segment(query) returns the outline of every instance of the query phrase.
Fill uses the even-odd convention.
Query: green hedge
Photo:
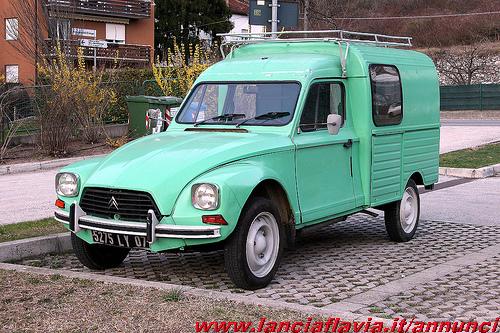
[[[128,120],[128,113],[127,109],[126,96],[146,95],[155,96],[161,96],[162,92],[154,81],[154,77],[151,69],[122,69],[112,71],[106,74],[103,81],[108,84],[112,85],[117,95],[117,102],[114,106],[110,108],[105,120],[108,123],[126,123]]]

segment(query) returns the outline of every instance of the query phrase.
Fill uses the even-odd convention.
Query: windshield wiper
[[[194,125],[194,127],[196,127],[209,121],[226,120],[230,120],[235,118],[239,118],[246,117],[246,115],[245,114],[233,113],[228,113],[230,114],[226,114],[217,116],[207,119],[197,122]]]
[[[288,116],[290,115],[290,112],[269,112],[264,114],[250,118],[246,119],[243,121],[237,124],[236,127],[239,127],[252,120],[269,120],[276,119]]]

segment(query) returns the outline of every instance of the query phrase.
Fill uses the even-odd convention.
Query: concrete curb
[[[260,298],[256,296],[235,294],[186,286],[182,286],[161,282],[150,281],[88,273],[28,266],[4,263],[0,263],[0,269],[19,272],[42,275],[57,275],[69,278],[85,279],[100,282],[125,285],[129,285],[144,288],[151,288],[168,291],[181,289],[186,295],[191,296],[216,300],[226,300],[248,305],[257,306],[264,306],[276,309],[285,309],[311,315],[317,315],[334,317],[338,317],[344,320],[355,321],[366,320],[368,316],[354,313],[337,309],[333,309],[321,308],[309,305],[302,305],[295,303],[288,303],[265,298]],[[393,321],[389,319],[370,316],[372,322],[377,321],[384,322],[386,326],[390,326]]]
[[[63,167],[72,163],[96,157],[106,156],[106,154],[95,155],[83,156],[71,158],[57,159],[39,162],[34,162],[17,164],[7,165],[0,165],[0,175],[15,174],[17,173],[30,172],[41,170],[49,170]]]
[[[449,176],[463,178],[471,178],[478,179],[482,178],[493,177],[500,173],[500,164],[493,165],[484,167],[476,169],[460,168],[439,167],[439,174],[445,176]]]
[[[10,242],[0,243],[0,262],[7,262],[20,260],[31,257],[34,257],[47,254],[59,254],[70,251],[72,248],[71,244],[70,233],[63,233],[59,234],[20,240]]]
[[[70,233],[56,234],[58,235],[45,236],[3,243],[0,243],[0,269],[42,275],[59,275],[70,278],[84,279],[108,283],[137,286],[144,288],[154,288],[160,290],[171,290],[180,289],[188,295],[218,300],[222,299],[236,302],[248,305],[265,306],[272,308],[290,310],[310,314],[337,316],[345,320],[365,320],[366,316],[339,309],[330,309],[272,300],[250,295],[246,296],[218,291],[202,289],[188,286],[182,286],[161,282],[149,281],[90,273],[65,270],[44,268],[14,264],[6,263],[47,254],[60,254],[71,250],[71,246]],[[379,320],[385,322],[388,326],[390,321],[387,319],[372,317],[372,320]]]

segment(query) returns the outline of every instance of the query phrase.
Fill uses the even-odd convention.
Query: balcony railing
[[[69,13],[116,17],[133,19],[148,18],[151,16],[151,2],[148,0],[44,0],[46,8],[57,15],[58,12],[65,13]]]
[[[106,63],[116,63],[119,65],[131,65],[135,67],[144,67],[149,66],[151,59],[151,49],[149,46],[128,44],[108,44],[108,48],[100,48],[84,47],[80,46],[80,42],[76,40],[60,41],[61,49],[66,56],[76,58],[78,54],[78,48],[81,48],[83,52],[83,57],[87,60],[92,60],[95,58],[99,64]],[[57,42],[53,40],[46,40],[46,57],[52,58],[56,56],[57,52],[56,51]]]

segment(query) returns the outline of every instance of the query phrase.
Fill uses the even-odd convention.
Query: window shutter
[[[116,25],[116,36],[115,40],[118,42],[125,42],[125,25]]]
[[[17,18],[7,18],[9,19],[5,19],[5,39],[8,40],[18,40],[19,36],[19,23]]]
[[[116,33],[115,24],[106,24],[106,40],[115,40]]]
[[[125,43],[125,25],[119,24],[108,24],[110,23],[106,24],[106,40],[114,42],[121,43],[119,42]]]
[[[5,81],[8,83],[19,83],[19,66],[17,65],[9,65],[5,66],[5,73],[6,73],[5,77]]]

